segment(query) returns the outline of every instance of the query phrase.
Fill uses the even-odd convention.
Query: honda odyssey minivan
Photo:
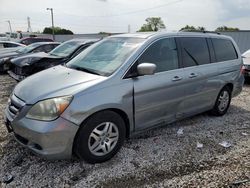
[[[103,162],[111,158],[118,152],[126,138],[150,128],[169,123],[203,112],[210,111],[213,115],[222,116],[227,112],[231,99],[240,93],[242,89],[244,78],[241,72],[242,60],[238,47],[231,38],[217,34],[199,33],[188,33],[184,32],[172,33],[160,32],[156,33],[142,33],[118,35],[109,37],[92,45],[66,64],[57,66],[38,73],[27,78],[18,84],[10,96],[5,114],[6,125],[9,131],[13,131],[16,140],[36,153],[49,159],[62,159],[69,158],[74,155],[90,163]]]

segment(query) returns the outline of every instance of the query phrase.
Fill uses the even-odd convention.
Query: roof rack
[[[204,33],[211,33],[221,35],[221,33],[220,32],[212,31],[200,31],[189,29],[185,29],[180,31],[181,32],[191,32]]]

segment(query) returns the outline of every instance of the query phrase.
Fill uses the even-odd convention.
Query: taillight
[[[242,65],[240,71],[241,74],[244,74],[245,73],[245,69],[246,69],[244,65]]]

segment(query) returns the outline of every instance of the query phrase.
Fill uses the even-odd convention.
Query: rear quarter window
[[[217,63],[218,62],[232,60],[237,59],[238,57],[237,53],[233,44],[230,40],[226,39],[218,39],[212,38],[212,41],[215,53]]]

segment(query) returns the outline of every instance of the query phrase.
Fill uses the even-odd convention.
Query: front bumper
[[[12,113],[8,107],[5,111],[5,119],[6,125],[9,131],[13,130],[16,140],[22,145],[32,150],[34,153],[39,155],[44,158],[53,160],[58,159],[67,159],[71,158],[74,138],[78,129],[78,126],[61,117],[53,121],[48,122],[44,121],[39,121],[26,118],[23,114],[23,112],[20,112],[14,119]],[[27,109],[25,106],[19,111],[27,111]]]
[[[0,64],[0,71],[1,73],[5,73],[9,70],[11,65],[10,66],[10,61],[9,60],[7,61],[1,61]]]

